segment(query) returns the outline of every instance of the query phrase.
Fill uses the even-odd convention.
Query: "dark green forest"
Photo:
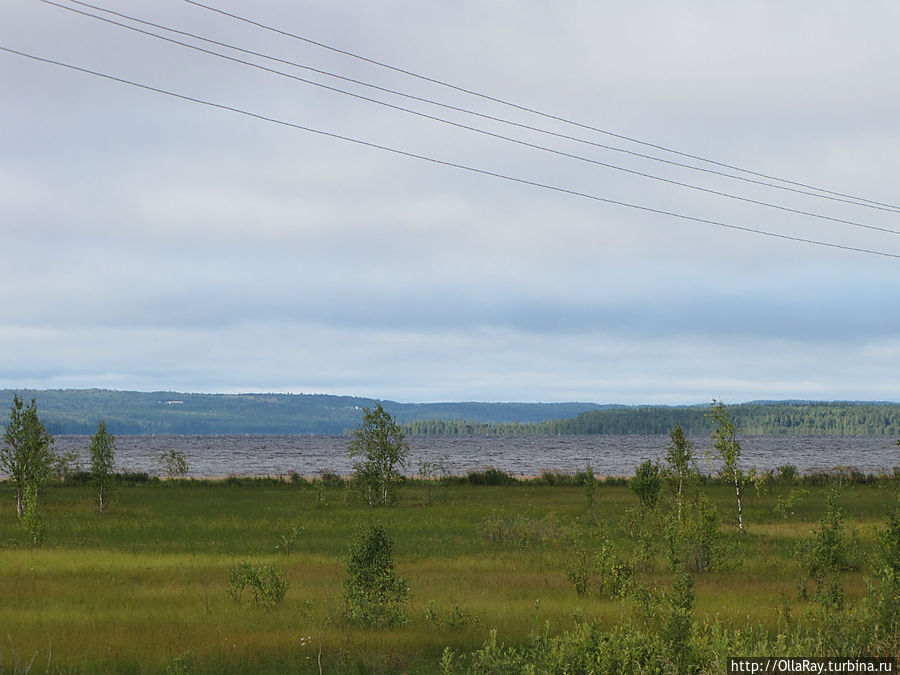
[[[169,392],[137,392],[91,389],[83,390],[0,390],[0,404],[8,411],[16,392],[27,401],[35,398],[43,422],[52,434],[92,434],[101,418],[112,434],[341,434],[360,425],[364,408],[372,408],[378,401],[368,398],[314,394],[200,394]],[[454,402],[417,404],[380,401],[410,435],[547,435],[584,434],[667,434],[677,422],[688,434],[707,435],[712,428],[706,416],[709,404],[689,406],[630,406],[583,403],[500,403]],[[743,435],[900,435],[900,403],[762,401],[729,406],[729,410]],[[7,416],[0,413],[0,426]]]
[[[666,434],[678,423],[688,435],[708,435],[714,427],[707,417],[709,405],[679,407],[655,406],[614,407],[584,412],[573,418],[549,420],[537,423],[487,424],[468,421],[426,420],[413,422],[407,425],[409,434],[446,435],[499,435]],[[748,435],[839,435],[853,436],[876,435],[900,435],[900,403],[824,402],[752,402],[727,407],[741,434]]]
[[[52,434],[93,434],[100,419],[104,420],[111,434],[340,434],[359,425],[365,408],[374,406],[378,401],[368,398],[314,394],[207,394],[168,392],[140,392],[97,389],[71,390],[9,390],[0,390],[0,405],[8,411],[17,392],[26,402],[35,399],[43,422]],[[379,401],[401,424],[429,418],[466,419],[489,424],[506,422],[533,423],[559,418],[570,418],[582,412],[602,407],[592,403],[479,403],[469,402],[416,404]],[[7,415],[0,412],[0,425],[4,424]]]

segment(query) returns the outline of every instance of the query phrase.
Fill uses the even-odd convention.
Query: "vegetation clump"
[[[401,471],[405,464],[409,449],[402,430],[390,414],[378,403],[374,409],[366,409],[361,425],[354,431],[348,449],[351,458],[355,460],[353,464],[355,485],[369,506],[387,506],[393,504],[396,498],[397,489],[403,478]]]
[[[7,472],[15,485],[17,512],[19,518],[23,517],[26,506],[26,491],[30,485],[36,495],[31,508],[38,508],[37,495],[50,477],[55,456],[51,448],[53,439],[39,419],[35,399],[27,407],[16,393],[11,410],[9,422],[4,434],[4,445],[0,452],[0,467]]]
[[[95,491],[96,500],[99,512],[103,513],[111,498],[115,482],[115,440],[113,436],[107,433],[105,422],[100,421],[90,443],[91,469],[91,481]]]
[[[253,592],[254,600],[256,605],[268,608],[274,607],[283,599],[288,587],[288,583],[271,565],[265,564],[254,565],[245,561],[228,571],[226,578],[228,584],[227,592],[234,600],[239,600],[244,589],[249,586]]]
[[[396,575],[393,560],[393,544],[382,526],[373,523],[354,540],[351,547],[346,572],[344,602],[345,614],[351,622],[374,628],[384,628],[406,623],[405,605],[409,591],[406,581]]]

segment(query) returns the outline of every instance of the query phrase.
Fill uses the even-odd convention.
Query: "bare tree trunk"
[[[735,474],[735,483],[737,503],[737,511],[738,519],[739,531],[742,535],[744,532],[742,522],[742,504],[740,483],[736,473]]]

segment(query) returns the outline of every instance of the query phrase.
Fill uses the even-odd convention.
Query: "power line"
[[[419,154],[282,120],[239,108],[202,99],[103,73],[71,64],[27,53],[0,45],[0,50],[28,59],[60,67],[190,102],[239,114],[263,121],[379,150],[414,159],[555,192],[584,198],[595,201],[689,221],[790,241],[896,259],[900,259],[900,255],[887,252],[804,238],[698,217],[613,199],[517,177]]]
[[[251,50],[186,31],[176,29],[78,0],[67,0],[72,4],[86,7],[141,24],[275,62],[305,70],[360,86],[474,116],[484,119],[551,136],[668,165],[788,192],[893,213],[900,213],[900,208],[856,198],[844,198],[764,181],[643,153],[537,127],[390,88],[377,85],[286,59]],[[44,3],[133,30],[138,30],[133,27],[106,19],[50,0],[40,0]],[[166,39],[152,33],[144,33],[162,39]]]
[[[900,231],[888,228],[835,217],[733,194],[640,171],[540,145],[457,122],[321,83],[275,69],[161,35],[48,0],[40,0],[44,3],[164,41],[280,76],[395,110],[529,148],[619,171],[632,175],[717,196],[791,213],[870,230],[899,235]],[[150,23],[115,12],[110,12],[118,16],[143,23]],[[156,28],[171,30],[157,24],[151,24]]]
[[[861,201],[895,210],[900,209],[899,206],[842,193],[748,169],[696,155],[575,121],[565,117],[545,112],[523,105],[437,79],[326,44],[309,38],[276,28],[239,15],[192,0],[183,0],[190,4],[258,27],[294,39],[415,78],[510,107],[525,112],[588,130],[676,155],[755,176],[835,196]]]

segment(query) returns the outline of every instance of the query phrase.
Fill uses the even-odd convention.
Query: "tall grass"
[[[462,655],[481,649],[492,628],[505,645],[523,645],[549,621],[554,636],[589,622],[611,629],[633,618],[634,607],[591,588],[581,598],[565,575],[577,541],[589,550],[605,535],[625,560],[635,556],[644,544],[628,535],[625,513],[637,500],[627,487],[601,483],[590,509],[579,481],[559,478],[512,482],[494,477],[447,481],[441,501],[429,501],[427,483],[408,480],[395,508],[372,509],[346,498],[347,490],[338,480],[132,481],[103,515],[96,513],[90,488],[81,484],[46,490],[44,547],[36,550],[16,521],[14,493],[8,482],[0,485],[0,671],[23,670],[33,660],[33,672],[175,672],[317,672],[320,657],[325,672],[437,672],[445,646]],[[733,626],[754,625],[767,635],[777,635],[787,615],[796,622],[815,605],[799,598],[796,547],[816,529],[830,488],[810,484],[787,522],[773,508],[792,486],[775,482],[759,498],[749,493],[744,513],[748,534],[741,538],[728,520],[733,494],[728,485],[709,484],[702,489],[726,517],[719,534],[729,564],[695,577],[696,619]],[[349,624],[340,608],[349,543],[360,525],[379,522],[394,542],[396,572],[409,583],[408,625],[379,631]],[[874,549],[875,534],[882,526],[897,483],[872,481],[845,486],[839,498],[845,521],[863,563]],[[273,567],[290,583],[284,600],[269,609],[227,595],[227,572],[242,562]],[[650,550],[638,580],[663,586],[672,583],[662,548]],[[867,566],[842,574],[848,604],[864,596]],[[299,528],[303,528],[288,552],[278,546]],[[492,527],[506,528],[511,538],[489,536]]]

